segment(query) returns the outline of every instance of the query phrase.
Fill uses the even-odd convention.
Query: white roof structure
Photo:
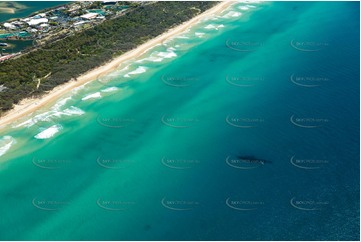
[[[38,19],[31,19],[28,23],[27,21],[28,25],[33,26],[38,25],[44,23],[48,23],[48,19],[46,18],[42,18]]]
[[[8,23],[4,23],[3,26],[6,28],[13,29],[17,29],[15,28],[17,27],[12,24]]]
[[[35,19],[40,18],[44,18],[46,15],[46,13],[41,13],[34,16]]]
[[[97,17],[98,15],[98,13],[89,13],[79,16],[84,19],[89,19],[87,20],[92,19],[93,19]]]
[[[74,26],[82,25],[83,24],[87,22],[83,21],[80,21],[75,23],[74,22]]]
[[[105,3],[103,4],[110,3],[116,3],[119,1],[115,0],[105,0],[101,2]]]

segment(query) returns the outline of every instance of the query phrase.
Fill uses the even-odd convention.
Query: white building
[[[75,23],[72,25],[77,26],[82,25],[86,23],[85,21],[80,21]]]
[[[48,19],[46,18],[41,18],[37,19],[32,19],[28,22],[26,23],[31,26],[35,26],[43,23],[48,23]]]
[[[46,13],[41,13],[36,15],[32,18],[37,19],[44,18],[46,15]]]
[[[16,29],[16,26],[12,24],[8,23],[4,23],[3,25],[5,28],[12,29]]]
[[[85,14],[80,16],[80,17],[87,20],[93,19],[97,17],[98,15],[98,13],[89,13]]]

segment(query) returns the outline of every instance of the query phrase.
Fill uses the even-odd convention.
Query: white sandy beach
[[[0,128],[22,117],[32,113],[45,105],[48,105],[54,102],[63,95],[75,88],[85,84],[111,72],[118,68],[123,62],[139,56],[146,52],[148,50],[168,39],[183,32],[197,23],[203,18],[213,14],[222,12],[232,4],[235,3],[232,1],[226,1],[218,4],[212,8],[184,23],[143,44],[132,50],[116,58],[104,65],[89,71],[81,76],[75,81],[70,81],[56,87],[51,91],[40,98],[24,99],[19,104],[14,106],[14,108],[3,115],[0,119]]]

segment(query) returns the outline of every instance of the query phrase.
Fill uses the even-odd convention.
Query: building
[[[99,14],[97,13],[88,13],[86,14],[80,16],[80,17],[87,20],[95,19]]]
[[[78,26],[82,25],[86,23],[86,21],[80,21],[75,23],[74,22],[73,26]]]
[[[20,53],[15,53],[17,54],[11,54],[0,57],[0,62],[2,62],[11,58],[19,54]]]
[[[43,23],[48,23],[49,20],[46,18],[41,18],[37,19],[32,19],[28,22],[26,23],[31,26],[35,26]]]
[[[117,1],[111,0],[106,0],[101,2],[103,3],[101,4],[106,5],[114,5],[118,2]]]
[[[36,15],[32,18],[37,19],[44,18],[46,15],[46,13],[41,13]]]
[[[9,23],[4,23],[3,26],[8,29],[16,29],[18,28],[14,25]]]

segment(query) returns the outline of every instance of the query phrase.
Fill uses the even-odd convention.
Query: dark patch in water
[[[261,159],[251,155],[237,155],[237,158],[245,162],[254,163],[266,164],[267,163],[271,164],[272,162],[267,160]]]
[[[146,224],[143,229],[146,231],[148,231],[152,228],[150,224]]]

